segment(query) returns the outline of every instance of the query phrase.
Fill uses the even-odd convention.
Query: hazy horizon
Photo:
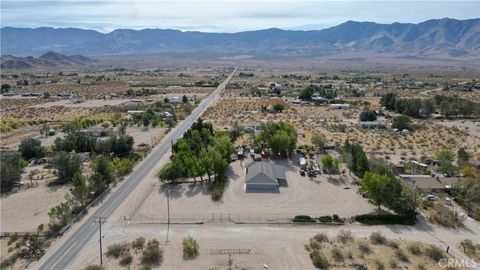
[[[42,27],[90,29],[105,33],[118,29],[132,29],[137,30],[149,28],[222,33],[228,33],[275,28],[290,30],[319,30],[331,27],[350,20],[357,21],[367,21],[384,24],[397,22],[404,23],[417,23],[432,19],[450,18],[460,20],[480,18],[480,1],[380,1],[301,1],[297,2],[289,1],[168,1],[150,0],[123,1],[105,0],[101,1],[85,0],[81,1],[59,0],[55,1],[31,0],[7,0],[1,2],[1,26],[33,28]]]

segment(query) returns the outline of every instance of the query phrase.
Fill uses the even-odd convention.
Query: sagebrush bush
[[[184,238],[182,242],[184,258],[194,258],[198,256],[199,252],[199,245],[196,240],[191,237],[192,236],[188,236]]]
[[[386,237],[384,236],[379,232],[373,232],[370,236],[369,238],[371,243],[375,245],[386,245],[388,241]]]
[[[120,243],[118,244],[114,244],[108,247],[107,249],[106,256],[109,257],[113,257],[117,259],[118,258],[122,255],[126,254],[129,250],[128,245],[124,243]]]

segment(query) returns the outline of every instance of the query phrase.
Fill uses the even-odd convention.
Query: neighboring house
[[[414,185],[420,190],[424,192],[429,191],[442,191],[451,189],[459,180],[458,178],[454,178],[441,176],[423,175],[417,175],[399,174],[400,178],[405,182],[409,184]]]
[[[330,108],[333,109],[348,109],[352,106],[349,104],[330,104]]]
[[[386,127],[385,123],[378,121],[359,121],[357,125],[363,128],[371,128],[373,129],[384,128]]]
[[[169,102],[170,103],[174,104],[178,104],[182,103],[182,99],[181,99],[177,96],[173,96],[168,98]]]
[[[284,168],[280,166],[273,164],[269,162],[254,162],[246,167],[245,184],[245,190],[247,191],[277,192],[280,185],[286,185],[286,177]]]

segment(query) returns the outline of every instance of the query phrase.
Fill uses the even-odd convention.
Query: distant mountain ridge
[[[41,68],[56,67],[60,66],[83,65],[96,62],[96,60],[80,55],[76,55],[68,56],[50,51],[37,58],[31,56],[25,57],[17,57],[10,55],[2,55],[0,61],[2,69],[16,69]]]
[[[261,30],[232,33],[183,32],[178,30],[164,29],[145,29],[141,30],[119,29],[105,34],[92,30],[73,28],[21,28],[5,27],[0,29],[2,55],[8,54],[22,56],[43,54],[47,51],[54,51],[64,54],[80,54],[89,56],[139,54],[158,54],[171,53],[232,55],[247,54],[259,56],[286,56],[305,57],[329,55],[347,52],[362,52],[429,57],[480,57],[480,18],[465,20],[458,20],[445,18],[429,20],[418,24],[404,23],[381,24],[370,22],[348,21],[337,26],[321,30],[302,31],[284,30],[274,28]]]

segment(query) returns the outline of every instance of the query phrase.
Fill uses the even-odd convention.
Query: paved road
[[[179,123],[177,127],[162,140],[147,157],[144,161],[141,162],[138,166],[113,194],[111,194],[103,204],[102,204],[92,216],[100,216],[108,218],[129,195],[135,188],[151,171],[159,160],[170,150],[171,144],[180,138],[183,134],[202,114],[206,109],[218,99],[219,95],[237,70],[235,69],[224,82],[219,85],[212,93],[197,106],[188,117]],[[68,269],[68,265],[72,262],[76,255],[81,251],[84,246],[94,235],[98,235],[98,226],[92,222],[84,222],[57,250],[53,255],[48,258],[40,265],[39,269]]]

